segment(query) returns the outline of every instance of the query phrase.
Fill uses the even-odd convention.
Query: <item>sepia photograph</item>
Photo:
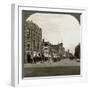
[[[80,16],[81,18],[81,13],[60,12],[48,11],[44,11],[26,10],[22,10],[22,59],[22,67],[23,69],[22,73],[23,78],[26,77],[34,77],[53,76],[59,76],[76,75],[80,75],[81,70],[80,69],[81,65],[80,67],[81,58],[80,60],[81,53],[80,51],[81,39],[81,34],[80,36],[81,28],[80,30],[81,25],[81,21]]]

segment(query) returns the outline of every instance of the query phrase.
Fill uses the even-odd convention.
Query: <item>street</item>
[[[63,59],[60,61],[52,63],[54,62],[46,62],[42,63],[38,62],[37,64],[24,64],[24,77],[32,77],[47,76],[52,76],[63,75],[61,76],[68,75],[80,75],[80,62],[76,62],[76,60],[64,59]]]

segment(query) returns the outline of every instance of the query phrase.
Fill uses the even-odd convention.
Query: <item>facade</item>
[[[27,61],[28,59],[28,55],[31,59],[32,58],[34,53],[36,52],[40,52],[41,48],[42,38],[42,32],[41,28],[37,27],[39,26],[37,25],[31,21],[26,21],[25,28],[24,36],[25,34],[24,39],[24,47],[25,51],[24,49],[25,53],[24,51],[25,55],[24,53],[25,57],[25,62],[29,62]]]
[[[63,47],[63,43],[61,43],[57,46],[59,46],[59,56],[62,57],[63,57],[63,56],[65,53],[65,48]]]
[[[45,42],[43,38],[42,43],[42,53],[45,57],[49,57],[50,53],[50,43],[49,42]]]
[[[63,43],[62,43],[55,45],[51,45],[51,49],[52,55],[55,55],[61,57],[63,56],[65,52],[65,48],[63,47]]]

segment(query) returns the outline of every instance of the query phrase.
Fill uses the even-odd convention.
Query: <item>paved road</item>
[[[80,75],[80,63],[75,61],[74,59],[73,61],[68,59],[63,59],[65,60],[62,60],[58,62],[54,63],[52,62],[48,62],[33,64],[24,64],[24,77],[29,77],[44,76],[49,76],[64,75]]]

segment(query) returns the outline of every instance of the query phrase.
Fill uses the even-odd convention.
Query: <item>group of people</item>
[[[27,62],[30,63],[34,63],[41,62],[41,63],[45,61],[48,61],[49,59],[49,58],[44,56],[44,54],[38,53],[34,53],[32,56],[29,52],[27,55]]]

